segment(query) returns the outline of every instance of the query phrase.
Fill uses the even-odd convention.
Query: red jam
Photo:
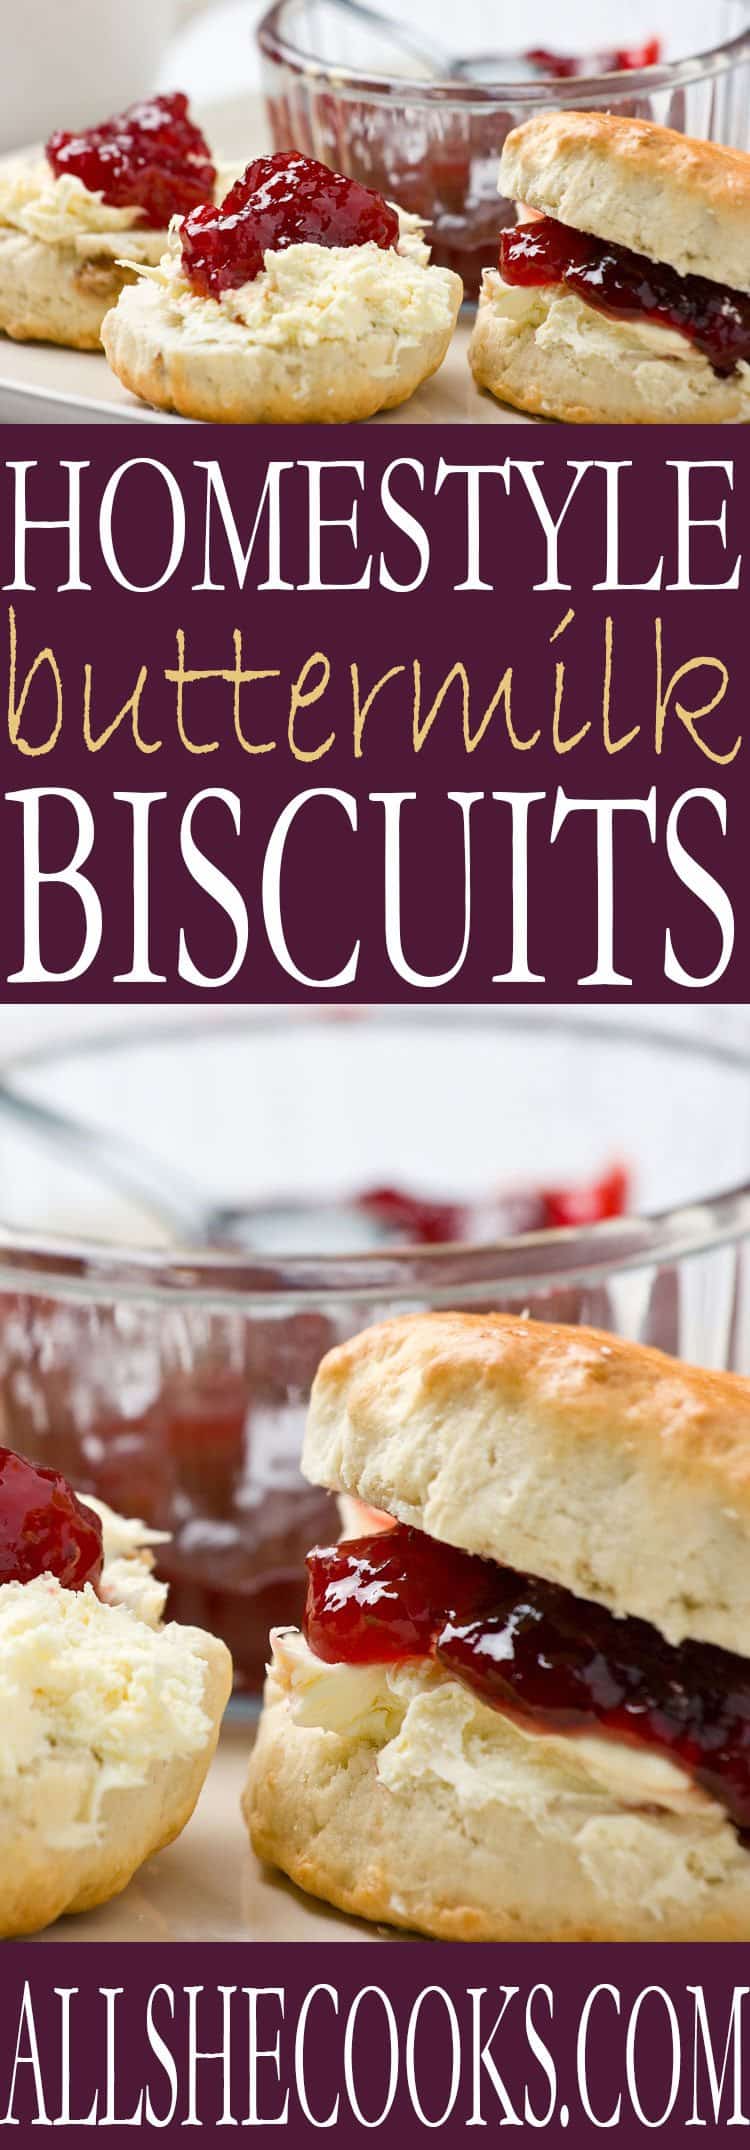
[[[53,1574],[66,1589],[79,1590],[87,1583],[98,1584],[103,1564],[102,1528],[98,1516],[78,1499],[63,1476],[56,1471],[36,1466],[6,1448],[0,1448],[0,1583],[27,1582],[46,1573]]]
[[[750,361],[750,297],[698,276],[681,277],[675,269],[576,230],[546,216],[501,232],[500,269],[506,283],[527,286],[562,284],[579,294],[587,304],[609,315],[648,318],[679,331],[695,345],[718,375],[730,375],[741,361]]]
[[[253,160],[219,207],[207,202],[189,213],[181,235],[184,272],[197,293],[215,296],[254,279],[262,269],[265,250],[278,251],[307,241],[325,247],[348,247],[372,242],[384,250],[396,246],[399,235],[398,215],[378,194],[307,156],[282,152]]]
[[[156,229],[166,229],[173,215],[183,215],[213,194],[217,174],[204,135],[188,116],[188,98],[180,92],[138,102],[123,113],[78,134],[57,131],[46,144],[47,159],[56,176],[76,175],[91,192],[99,192],[112,207],[139,207],[145,224]]]
[[[750,1842],[750,1663],[716,1646],[690,1641],[672,1647],[652,1625],[635,1618],[621,1618],[552,1584],[457,1551],[405,1526],[398,1526],[309,1554],[304,1633],[314,1653],[328,1662],[393,1663],[409,1657],[432,1655],[490,1705],[541,1731],[555,1733],[596,1732],[659,1751],[678,1764],[723,1805],[743,1838]]]
[[[594,54],[579,56],[566,55],[543,48],[534,48],[524,55],[526,62],[547,79],[563,80],[619,72],[632,72],[657,64],[661,56],[661,40],[655,36],[640,47],[606,49]]]
[[[593,1183],[545,1189],[541,1197],[544,1211],[542,1228],[553,1229],[588,1226],[622,1216],[626,1213],[630,1197],[629,1175],[621,1166],[617,1165]]]
[[[624,1214],[629,1198],[628,1173],[618,1164],[596,1181],[576,1186],[520,1189],[514,1193],[484,1196],[475,1203],[450,1201],[421,1196],[396,1187],[386,1186],[369,1189],[357,1197],[357,1206],[387,1236],[397,1242],[419,1246],[451,1243],[488,1242],[494,1238],[548,1229],[591,1225]]]

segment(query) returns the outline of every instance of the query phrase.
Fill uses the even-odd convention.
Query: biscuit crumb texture
[[[160,1624],[162,1585],[154,1583],[137,1529],[102,1511],[113,1551],[105,1566],[101,1592],[65,1590],[53,1577],[0,1585],[0,1837],[0,1935],[34,1932],[67,1911],[88,1909],[120,1892],[145,1858],[178,1835],[195,1805],[214,1748],[231,1684],[231,1661],[223,1645],[200,1630]]]
[[[474,1698],[469,1689],[430,1664],[358,1668],[322,1664],[294,1630],[275,1635],[273,1656],[243,1807],[255,1852],[311,1894],[368,1919],[455,1940],[702,1940],[750,1938],[750,1863],[722,1809],[665,1758],[598,1737],[550,1737],[526,1730]]]

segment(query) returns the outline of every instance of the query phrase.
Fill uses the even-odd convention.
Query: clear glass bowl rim
[[[162,1249],[117,1244],[60,1233],[45,1235],[0,1223],[0,1290],[105,1304],[122,1300],[198,1305],[224,1313],[288,1313],[366,1301],[456,1307],[496,1291],[506,1298],[574,1284],[592,1285],[622,1271],[675,1263],[750,1236],[750,1181],[668,1210],[577,1227],[522,1234],[486,1244],[402,1248],[388,1253],[314,1254],[251,1258],[244,1250]],[[750,1055],[741,1045],[663,1029],[651,1021],[610,1024],[590,1014],[457,1005],[453,1008],[382,1007],[363,1010],[367,1023],[446,1027],[451,1021],[482,1027],[503,1023],[538,1033],[546,1028],[669,1052],[697,1056],[716,1067],[750,1073]],[[130,1046],[206,1035],[196,1016],[195,1022],[153,1019],[148,1026],[95,1032],[9,1057],[3,1073],[12,1078],[86,1053],[127,1051]],[[217,1016],[214,1032],[311,1024],[322,1019],[320,1009],[302,1005]]]
[[[256,40],[265,58],[308,79],[312,90],[329,90],[337,97],[393,98],[394,88],[408,96],[409,104],[444,105],[448,103],[465,110],[498,106],[537,109],[546,103],[557,109],[574,109],[614,95],[613,84],[624,85],[616,94],[629,96],[679,88],[714,77],[750,59],[750,25],[720,44],[702,52],[639,69],[576,78],[567,83],[551,78],[481,84],[386,75],[324,63],[299,50],[285,33],[282,22],[294,0],[275,0],[256,26]]]

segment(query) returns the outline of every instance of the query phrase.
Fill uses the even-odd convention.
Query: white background
[[[52,126],[88,124],[155,88],[183,88],[196,103],[213,106],[224,101],[236,111],[245,96],[251,101],[260,81],[254,28],[271,0],[23,0],[0,0],[3,61],[0,71],[0,151],[43,138]],[[582,52],[660,34],[666,58],[708,48],[735,29],[742,0],[575,0],[563,15],[558,0],[463,0],[459,16],[451,0],[372,0],[381,13],[419,25],[447,52],[483,50],[518,51],[530,43]],[[347,25],[342,17],[342,59]]]

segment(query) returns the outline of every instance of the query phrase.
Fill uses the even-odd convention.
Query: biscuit
[[[102,339],[109,363],[123,384],[151,406],[193,419],[232,424],[351,423],[404,403],[441,364],[450,343],[463,294],[461,280],[449,270],[429,268],[403,254],[373,246],[327,249],[306,244],[266,257],[265,271],[238,295],[230,292],[222,302],[195,297],[181,279],[174,257],[158,280],[145,277],[124,293],[103,324]],[[231,309],[244,304],[243,318]]]
[[[735,1375],[691,1368],[656,1351],[594,1330],[558,1327],[497,1314],[433,1313],[391,1320],[332,1350],[322,1361],[313,1387],[302,1466],[313,1483],[350,1493],[445,1542],[562,1585],[575,1594],[653,1623],[672,1644],[690,1636],[750,1657],[750,1383]]]
[[[125,287],[133,281],[139,267],[158,264],[167,242],[167,233],[142,226],[135,210],[109,207],[72,175],[55,179],[43,158],[0,159],[0,331],[17,341],[40,341],[81,350],[101,350],[101,324]],[[225,164],[217,174],[216,191],[219,198],[237,175],[238,167]]]
[[[37,1931],[64,1913],[89,1909],[122,1891],[144,1860],[178,1836],[196,1804],[215,1746],[231,1686],[231,1659],[223,1644],[201,1630],[161,1624],[164,1588],[151,1577],[147,1538],[95,1502],[104,1524],[105,1564],[99,1592],[66,1590],[51,1576],[0,1585],[0,1711],[4,1730],[0,1761],[0,1936],[9,1937]]]
[[[596,112],[563,112],[537,116],[507,135],[501,160],[499,189],[506,196],[571,226],[675,268],[681,276],[699,275],[741,291],[750,292],[750,154],[694,139],[648,122]]]
[[[729,375],[719,376],[706,359],[678,332],[631,320],[613,320],[557,286],[529,288],[506,286],[497,272],[485,272],[468,358],[477,385],[526,414],[574,423],[659,424],[747,422],[750,418],[750,366],[742,363]]]
[[[714,1940],[750,1937],[750,1863],[723,1811],[669,1763],[601,1739],[553,1738],[525,1731],[475,1698],[462,1683],[423,1667],[386,1668],[391,1708],[376,1707],[349,1727],[327,1728],[324,1701],[299,1700],[284,1635],[277,1642],[242,1808],[257,1857],[281,1868],[298,1886],[347,1912],[442,1938],[471,1941]],[[319,1686],[325,1691],[343,1668],[321,1665]]]
[[[500,165],[500,190],[521,204],[520,216],[537,211],[569,228],[668,267],[680,277],[708,278],[718,292],[750,293],[750,156],[644,122],[598,112],[539,115],[507,136]],[[506,282],[496,270],[486,270],[468,357],[476,382],[499,399],[531,415],[572,422],[658,424],[747,422],[750,417],[750,366],[743,357],[729,373],[718,372],[694,340],[645,311],[608,313],[560,281],[534,285]]]
[[[82,350],[100,350],[102,321],[126,284],[133,281],[134,270],[123,267],[99,239],[91,251],[71,246],[52,246],[9,226],[0,226],[0,331],[17,341],[41,341]],[[123,240],[119,234],[115,253],[121,253]],[[163,248],[164,234],[154,235]]]
[[[99,1795],[104,1768],[94,1753],[52,1754],[10,1783],[0,1780],[0,1936],[7,1938],[36,1932],[65,1914],[89,1910],[121,1893],[145,1860],[175,1840],[194,1811],[215,1748],[232,1681],[227,1652],[213,1637],[195,1630],[182,1631],[190,1646],[204,1666],[203,1707],[207,1727],[202,1745],[190,1755],[177,1754],[152,1761],[140,1772],[135,1754],[130,1780],[111,1784],[101,1791],[97,1829],[86,1841],[78,1841],[77,1819]],[[73,1841],[61,1841],[58,1832],[67,1819],[72,1827]]]

